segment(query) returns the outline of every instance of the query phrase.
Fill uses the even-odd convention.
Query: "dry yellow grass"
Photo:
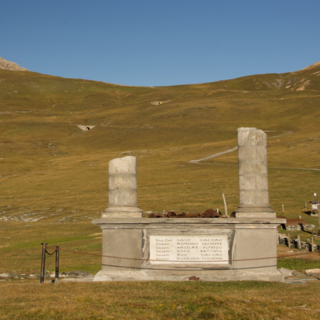
[[[277,283],[237,282],[221,283],[187,282],[138,282],[100,283],[77,283],[39,284],[35,282],[1,282],[0,287],[1,293],[1,310],[0,319],[114,319],[255,319],[302,319],[319,319],[320,311],[317,292],[320,288],[320,282],[295,285]]]

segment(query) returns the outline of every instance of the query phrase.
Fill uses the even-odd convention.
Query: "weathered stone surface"
[[[274,211],[270,208],[269,201],[268,184],[267,161],[267,141],[266,134],[261,130],[254,128],[238,128],[238,152],[239,174],[239,186],[240,204],[236,213],[236,218],[255,217],[268,217],[273,218],[276,216]]]
[[[320,275],[320,269],[318,268],[314,268],[316,269],[311,269],[305,270],[306,274],[316,274]]]
[[[0,273],[0,278],[9,278],[10,276],[10,274],[8,273]]]
[[[187,271],[181,270],[174,272],[169,270],[163,271],[158,271],[130,270],[131,271],[124,270],[120,271],[105,272],[102,270],[96,274],[93,281],[190,281],[192,277],[196,277],[200,281],[224,282],[227,281],[266,281],[283,282],[283,275],[277,271],[252,271],[248,270],[213,270],[215,271],[205,270],[199,271],[191,270]]]
[[[283,274],[277,270],[276,235],[276,228],[280,219],[259,219],[255,218],[229,219],[195,218],[174,219],[168,218],[159,219],[141,218],[123,218],[115,219],[103,218],[92,221],[103,229],[102,269],[95,277],[95,281],[150,280],[186,281],[193,276],[198,277],[200,281],[260,280],[265,281],[283,281]],[[175,260],[177,247],[167,250],[163,245],[155,249],[154,239],[167,240],[190,239],[195,247],[199,239],[216,239],[224,237],[224,244],[218,248],[209,243],[206,249],[203,244],[197,248],[188,248],[184,245],[179,247],[180,250],[191,250],[193,258],[171,263],[167,259],[164,263],[149,261],[156,256],[154,250],[163,251],[171,251],[170,259]],[[223,259],[213,261],[212,257],[201,263],[194,261],[196,257],[202,257],[203,252],[196,253],[196,250],[217,250],[221,250]]]
[[[0,57],[0,69],[3,69],[15,71],[29,71],[25,68],[21,67],[17,64],[13,62],[11,62]]]
[[[109,204],[106,210],[103,210],[102,217],[108,217],[112,218],[117,217],[142,217],[142,210],[140,210],[137,204],[137,168],[136,157],[132,156],[125,156],[127,157],[113,159],[109,163]]]
[[[292,270],[284,268],[280,268],[279,270],[278,268],[279,272],[280,272],[285,276],[283,277],[292,276],[292,273],[296,270]]]

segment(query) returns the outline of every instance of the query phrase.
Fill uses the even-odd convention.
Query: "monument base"
[[[96,274],[93,281],[187,281],[194,280],[214,282],[235,281],[263,281],[282,282],[284,279],[284,275],[277,270],[267,271],[255,270],[257,271],[247,270],[226,270],[204,271],[206,270],[198,271],[188,271],[184,270],[178,271],[165,271],[161,270],[161,272],[155,270],[151,271],[150,270],[130,271],[106,271],[102,270]]]
[[[283,281],[283,276],[277,271],[277,225],[285,223],[285,219],[271,218],[182,218],[178,219],[170,218],[103,218],[92,221],[102,228],[102,270],[95,276],[94,281],[138,281],[143,280],[188,281],[194,277],[204,281],[240,281],[245,280],[268,281]]]

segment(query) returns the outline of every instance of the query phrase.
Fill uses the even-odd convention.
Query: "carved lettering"
[[[228,239],[226,235],[211,235],[207,236],[193,235],[188,235],[178,236],[170,235],[166,236],[162,235],[150,235],[150,263],[153,264],[199,264],[198,263],[211,265],[212,264],[229,264],[229,250]]]

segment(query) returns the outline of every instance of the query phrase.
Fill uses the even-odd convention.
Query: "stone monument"
[[[254,128],[238,128],[238,154],[239,176],[239,192],[240,204],[236,213],[236,218],[250,217],[275,218],[276,214],[271,208],[269,204],[268,179],[267,160],[267,135],[261,130]]]
[[[142,210],[140,210],[137,204],[137,168],[136,157],[132,156],[125,156],[127,157],[113,159],[109,163],[109,206],[103,211],[102,216],[104,218],[114,218],[119,217],[126,218],[131,217],[142,218]]]
[[[240,205],[235,218],[142,218],[141,211],[137,205],[136,157],[126,157],[110,161],[109,168],[109,205],[100,218],[92,221],[102,229],[102,267],[100,272],[95,276],[94,281],[168,280],[173,281],[182,281],[197,278],[204,281],[255,280],[270,281],[283,281],[283,276],[277,269],[277,225],[285,223],[285,219],[278,219],[269,205],[267,170],[266,135],[262,131],[254,128],[240,128],[238,132],[239,150]]]

